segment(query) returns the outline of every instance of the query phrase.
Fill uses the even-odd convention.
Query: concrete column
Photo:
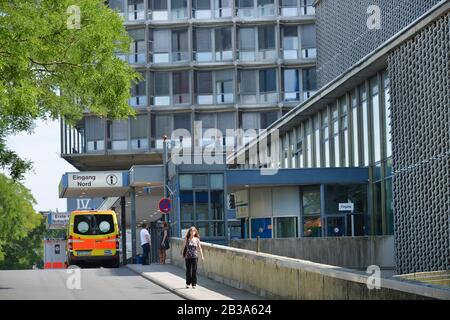
[[[136,264],[136,255],[137,251],[136,244],[136,236],[137,232],[136,228],[136,197],[135,188],[133,187],[132,186],[130,194],[131,198],[131,219],[130,223],[132,242],[132,262]]]
[[[325,237],[326,235],[326,221],[325,216],[326,218],[325,211],[325,186],[326,185],[322,184],[320,186],[320,207],[322,223],[322,237]]]
[[[120,204],[121,206],[121,229],[122,239],[121,237],[122,245],[122,253],[123,265],[126,265],[127,255],[126,257],[127,252],[126,243],[126,209],[125,205],[126,201],[124,195],[123,197],[122,195]]]

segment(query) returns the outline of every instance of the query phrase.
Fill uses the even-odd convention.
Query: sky
[[[26,173],[22,182],[30,190],[37,202],[33,209],[39,211],[46,211],[50,210],[67,211],[66,199],[59,199],[58,194],[58,188],[61,177],[65,172],[69,172],[78,171],[66,161],[60,157],[60,132],[59,121],[44,121],[40,120],[36,122],[36,128],[32,134],[22,133],[18,135],[8,137],[7,142],[8,147],[18,153],[20,157],[33,161],[33,169]]]

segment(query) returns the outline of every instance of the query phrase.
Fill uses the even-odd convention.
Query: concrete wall
[[[377,265],[384,269],[394,269],[394,240],[393,236],[378,236],[368,237],[336,237],[314,238],[296,238],[274,239],[260,239],[260,252],[293,258],[307,260],[314,262],[353,269],[366,270],[369,265]],[[243,240],[231,240],[229,243],[230,246],[243,249],[256,251],[257,243],[257,239],[247,239]]]
[[[240,289],[245,290],[264,297],[275,299],[408,299],[422,299],[433,298],[450,299],[450,291],[428,286],[414,284],[408,281],[402,281],[387,279],[381,279],[381,289],[368,290],[367,286],[368,276],[364,273],[342,268],[319,264],[307,261],[283,257],[223,246],[203,243],[204,261],[199,260],[198,272],[212,279]],[[182,248],[184,244],[182,240],[172,238],[170,251],[168,255],[171,259],[171,263],[184,268],[184,260],[181,255]]]

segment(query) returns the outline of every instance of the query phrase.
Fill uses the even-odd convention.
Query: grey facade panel
[[[322,0],[317,4],[316,12],[318,67],[318,84],[320,88],[353,66],[357,62],[405,27],[410,24],[435,5],[441,1],[439,0],[347,0]],[[381,24],[379,29],[368,27],[368,20],[375,16],[373,11],[367,9],[373,5],[379,6]],[[374,27],[373,20],[369,20],[369,25]]]
[[[391,104],[392,124],[393,166],[394,171],[393,188],[395,238],[397,272],[402,274],[407,273],[450,269],[450,224],[449,220],[450,204],[450,124],[449,73],[448,54],[450,50],[449,12],[446,16],[435,22],[393,52],[388,61],[388,69],[391,81]]]

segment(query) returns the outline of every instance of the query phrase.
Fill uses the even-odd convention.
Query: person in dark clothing
[[[170,246],[169,247],[169,242],[168,225],[166,221],[163,221],[163,230],[161,234],[161,238],[162,240],[160,246],[160,253],[159,251],[160,257],[160,262],[161,264],[165,264],[166,258],[166,250],[168,250]]]
[[[182,252],[181,253],[185,259],[186,269],[186,288],[189,288],[189,285],[192,285],[192,288],[195,289],[197,282],[197,273],[198,253],[200,252],[202,260],[204,260],[203,252],[201,246],[199,234],[195,227],[191,227],[186,235],[185,244]]]

